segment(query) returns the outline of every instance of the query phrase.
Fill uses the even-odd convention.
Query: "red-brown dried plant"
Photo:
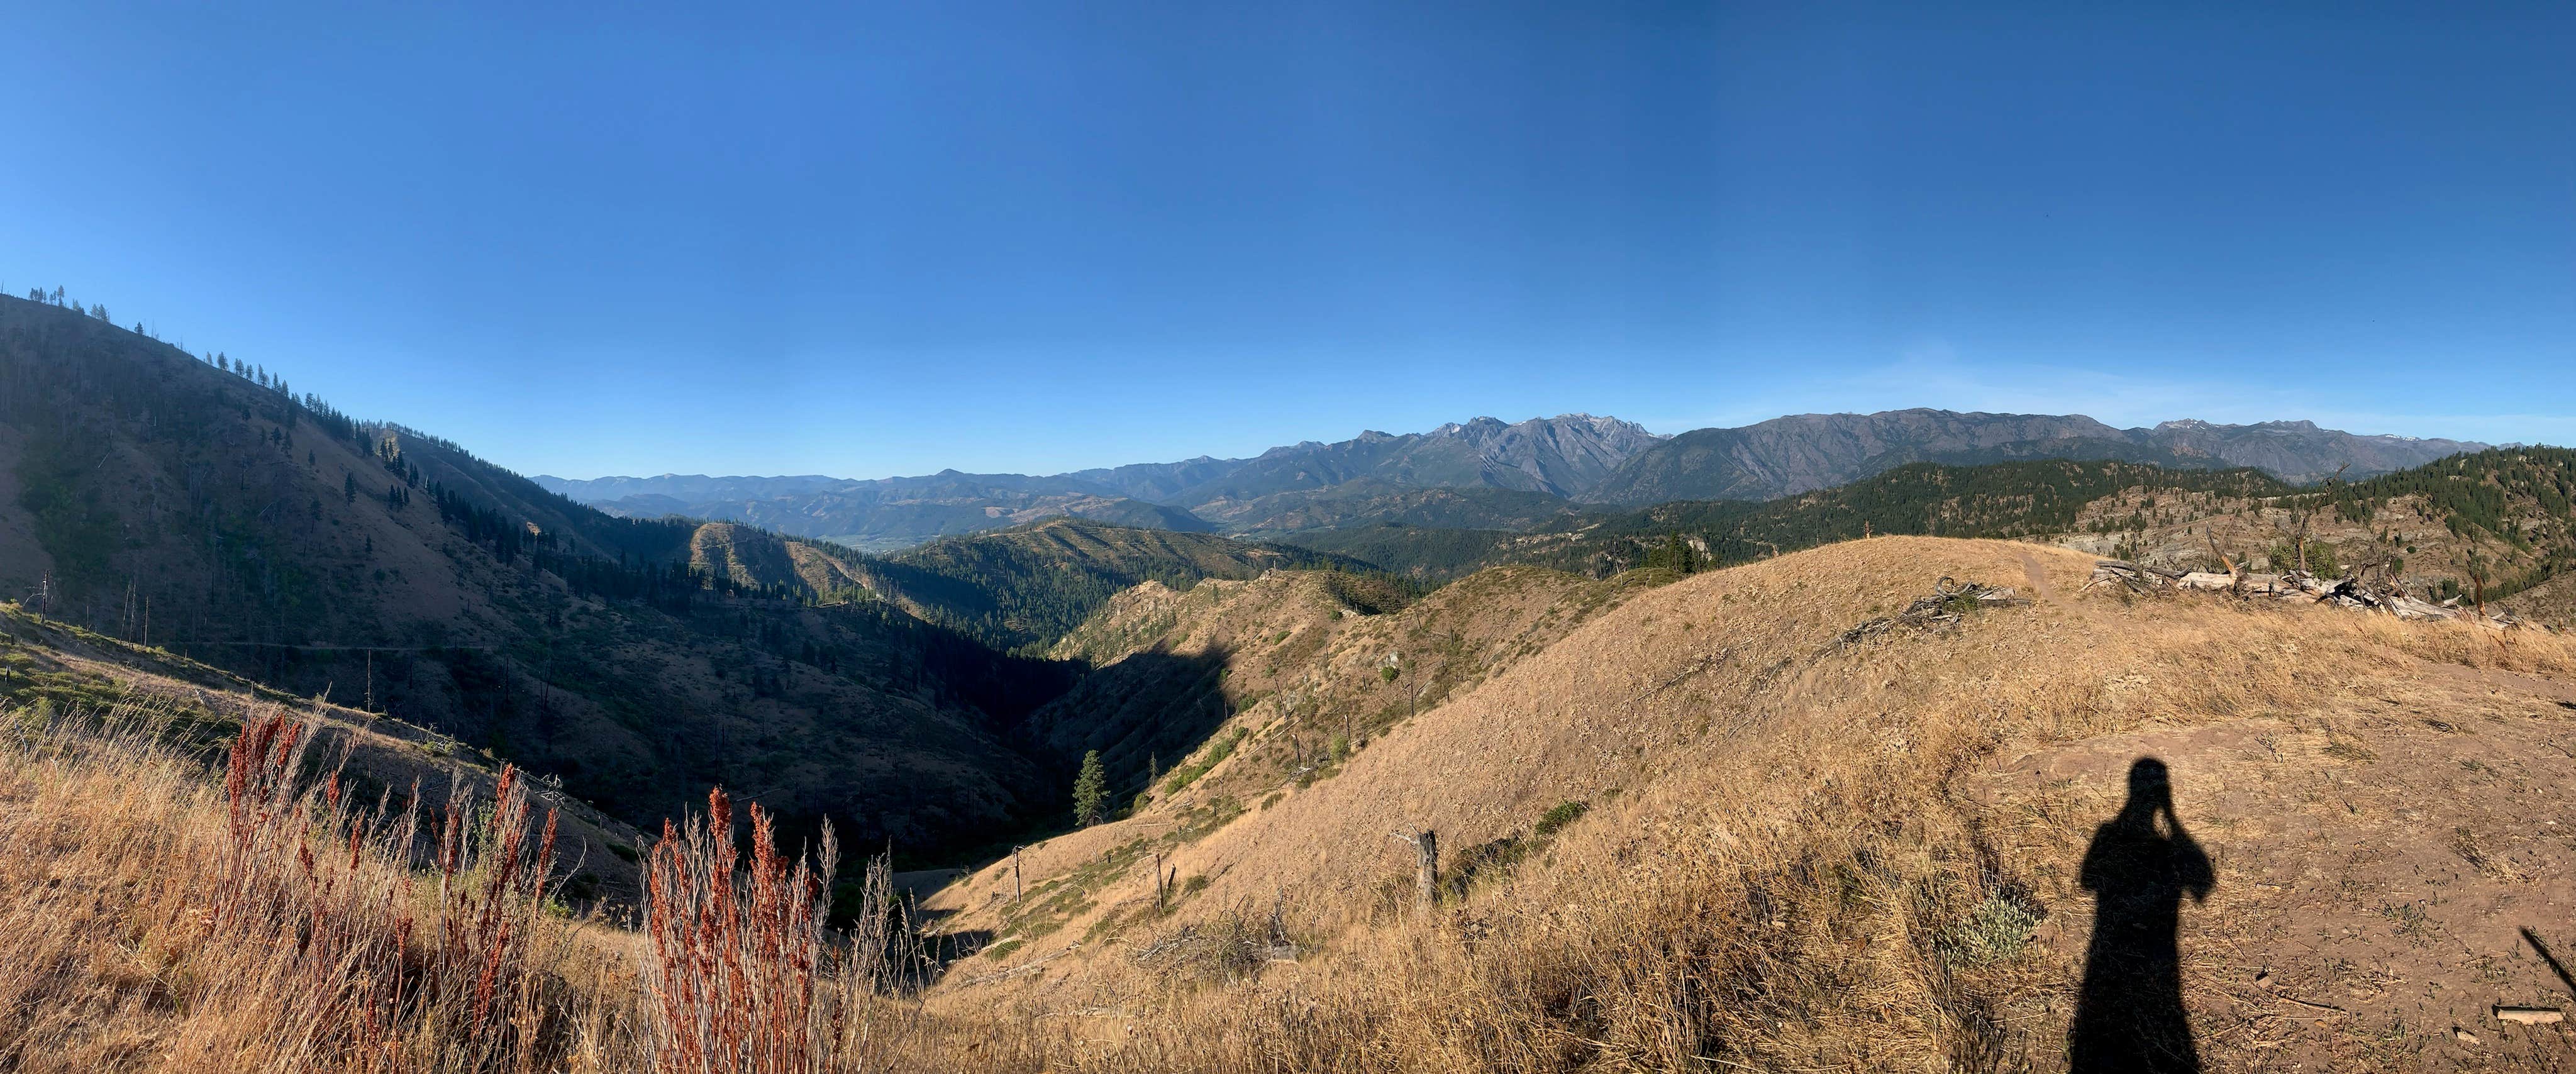
[[[710,793],[708,813],[666,826],[647,863],[647,925],[652,947],[646,975],[651,994],[657,1070],[676,1074],[812,1074],[839,1069],[834,997],[828,994],[824,925],[826,886],[837,864],[837,842],[826,824],[818,863],[811,864],[801,855],[790,865],[776,852],[772,817],[755,804],[749,808],[752,847],[748,869],[741,869],[728,799],[720,787]]]
[[[489,808],[480,808],[464,780],[452,780],[445,809],[437,809],[431,861],[421,861],[423,806],[416,781],[399,814],[392,811],[390,788],[368,809],[344,794],[339,766],[315,778],[304,771],[311,735],[280,712],[247,723],[232,746],[225,781],[229,825],[219,850],[206,925],[212,941],[261,945],[275,953],[273,972],[310,1036],[293,1048],[320,1069],[535,1069],[551,1043],[530,946],[536,917],[546,912],[557,819],[551,812],[533,846],[527,789],[515,768],[504,767]],[[436,869],[437,891],[427,900],[416,889],[415,868],[423,864]]]

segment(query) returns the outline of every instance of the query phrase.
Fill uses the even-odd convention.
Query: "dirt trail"
[[[2034,591],[2033,596],[2036,601],[2053,601],[2055,597],[2054,591],[2046,576],[2046,571],[2035,555],[2028,551],[2023,551],[2018,554],[2026,579]]]

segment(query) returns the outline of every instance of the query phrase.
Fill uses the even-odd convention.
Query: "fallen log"
[[[2170,579],[2179,579],[2186,573],[2145,564],[2121,560],[2097,559],[2096,567],[2110,567],[2135,572],[2160,576]]]
[[[2554,1024],[2565,1020],[2562,1009],[2554,1008],[2497,1005],[2492,1008],[2493,1016],[2501,1022],[2529,1025]]]

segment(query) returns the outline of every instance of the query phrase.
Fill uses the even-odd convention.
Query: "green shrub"
[[[1583,801],[1568,800],[1560,803],[1546,811],[1533,827],[1534,834],[1541,838],[1549,837],[1586,813],[1590,807]]]
[[[1230,755],[1245,737],[1245,728],[1237,727],[1220,736],[1202,751],[1198,758],[1174,769],[1163,785],[1165,794],[1172,794],[1184,789]]]

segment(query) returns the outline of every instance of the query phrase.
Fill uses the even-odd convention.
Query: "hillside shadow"
[[[2187,893],[2195,902],[2204,899],[2215,883],[2212,862],[2182,826],[2173,806],[2169,770],[2160,759],[2141,756],[2129,770],[2128,799],[2119,812],[2098,828],[2081,865],[2080,884],[2096,896],[2096,910],[2084,976],[2068,1039],[2068,1069],[2076,1074],[2111,1072],[2197,1073],[2201,1067],[2182,995],[2178,935],[2180,903]]]
[[[1146,650],[1092,671],[1032,716],[1025,729],[1032,757],[1049,766],[1067,791],[1082,756],[1093,749],[1100,753],[1115,807],[1125,807],[1134,796],[1187,762],[1234,711],[1222,688],[1231,654],[1223,651],[1186,655]]]
[[[1164,783],[1205,745],[1234,710],[1222,691],[1231,652],[1190,655],[1146,651],[1086,672],[1057,696],[1005,729],[1012,748],[1030,764],[1031,778],[1013,788],[1017,800],[1010,823],[984,830],[980,841],[925,850],[898,859],[918,866],[959,866],[973,871],[1008,856],[1014,846],[1035,844],[1075,830],[1071,794],[1083,756],[1094,749],[1101,753],[1107,789],[1105,819],[1119,818],[1148,786]]]

